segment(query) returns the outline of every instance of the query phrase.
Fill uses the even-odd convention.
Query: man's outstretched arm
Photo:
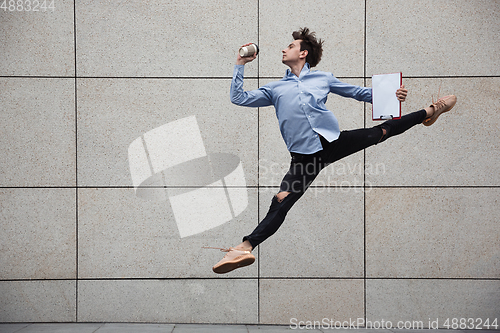
[[[270,89],[265,86],[256,90],[248,91],[244,91],[243,87],[244,79],[244,65],[256,59],[257,55],[255,54],[249,57],[242,57],[238,54],[235,67],[234,68],[230,92],[231,102],[237,105],[253,107],[263,107],[272,105],[272,99]],[[242,46],[250,45],[249,43]]]
[[[372,89],[370,88],[353,85],[348,84],[340,81],[332,75],[330,83],[330,92],[346,97],[353,98],[359,101],[367,102],[368,103],[372,103]],[[402,84],[401,87],[396,91],[396,95],[399,101],[404,102],[408,94],[408,90]]]

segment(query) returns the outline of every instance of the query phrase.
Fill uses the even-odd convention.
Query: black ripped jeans
[[[330,142],[321,137],[323,150],[309,155],[291,153],[291,162],[289,170],[284,177],[281,183],[279,192],[290,192],[281,202],[274,196],[267,214],[250,235],[244,237],[243,241],[248,240],[254,248],[276,232],[283,222],[288,212],[305,192],[323,168],[336,161],[366,148],[384,141],[388,138],[402,133],[414,126],[423,122],[426,117],[426,110],[421,110],[401,117],[400,119],[389,120],[374,127],[346,131],[342,131],[338,139]],[[387,132],[384,136],[382,128]]]

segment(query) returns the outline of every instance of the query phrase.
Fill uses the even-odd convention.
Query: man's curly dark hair
[[[301,40],[301,51],[306,50],[308,51],[308,55],[306,56],[306,60],[311,67],[315,67],[320,61],[322,56],[322,52],[323,40],[317,40],[314,32],[311,32],[309,28],[304,27],[292,33],[294,40]]]

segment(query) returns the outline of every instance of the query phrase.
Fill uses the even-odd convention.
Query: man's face
[[[299,61],[300,58],[304,51],[302,53],[300,50],[301,44],[301,40],[299,39],[300,40],[295,40],[291,43],[288,46],[288,47],[282,50],[283,55],[282,58],[282,63],[289,65],[298,61]]]

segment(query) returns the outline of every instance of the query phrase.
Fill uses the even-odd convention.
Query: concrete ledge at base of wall
[[[419,330],[375,329],[338,329],[327,327],[310,328],[302,327],[297,327],[269,325],[233,325],[199,324],[148,324],[126,323],[36,323],[24,323],[0,324],[0,333],[37,333],[41,332],[60,333],[156,333],[243,333],[274,333],[298,331],[319,332],[339,331],[357,333],[375,332],[380,333],[452,333],[470,332],[474,330],[421,329]],[[500,330],[481,330],[487,333],[500,333]]]

